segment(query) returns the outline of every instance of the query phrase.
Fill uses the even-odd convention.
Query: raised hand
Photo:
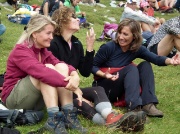
[[[87,31],[86,41],[87,47],[87,51],[91,52],[91,50],[92,52],[94,48],[95,36],[94,29],[92,28],[91,27],[88,33]]]

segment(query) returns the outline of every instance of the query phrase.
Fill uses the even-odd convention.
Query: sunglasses
[[[71,17],[75,19],[77,18],[76,14],[72,14],[72,16]]]

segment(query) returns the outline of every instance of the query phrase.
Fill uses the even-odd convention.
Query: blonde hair
[[[17,43],[18,44],[22,44],[26,42],[29,46],[30,47],[32,46],[34,42],[33,40],[32,33],[37,32],[41,32],[44,28],[46,25],[50,24],[55,27],[56,25],[57,24],[53,21],[52,21],[50,17],[38,14],[33,16],[32,16],[28,24],[26,25],[28,26],[25,26],[24,30]]]
[[[57,24],[54,31],[54,35],[61,35],[64,27],[65,27],[69,24],[71,17],[70,15],[75,14],[75,12],[74,8],[72,8],[64,6],[64,7],[61,8],[54,11],[54,13],[52,15],[52,20],[56,22]]]
[[[141,28],[139,22],[136,21],[132,19],[125,19],[121,21],[118,27],[117,32],[118,33],[120,33],[122,29],[126,26],[127,26],[129,27],[131,32],[132,32],[133,36],[133,41],[131,43],[129,50],[132,51],[137,51],[142,44],[142,41],[143,37],[142,39]],[[115,41],[118,42],[117,39],[117,34],[116,37]]]

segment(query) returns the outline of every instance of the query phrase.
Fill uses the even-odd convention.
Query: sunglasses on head
[[[77,18],[76,15],[77,14],[72,14],[72,16],[71,17],[75,19]]]

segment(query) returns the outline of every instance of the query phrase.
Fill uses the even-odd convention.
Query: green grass
[[[179,97],[180,91],[180,86],[179,82],[180,78],[180,67],[178,66],[174,67],[170,66],[164,67],[160,67],[153,65],[153,67],[155,78],[156,93],[159,100],[158,108],[164,112],[164,118],[161,119],[157,118],[148,118],[148,122],[145,126],[144,131],[138,133],[147,134],[180,134],[180,129],[179,125],[180,123],[180,101]],[[6,66],[6,61],[10,51],[14,46],[22,32],[25,25],[15,24],[7,20],[7,14],[13,14],[14,10],[11,11],[7,10],[3,7],[1,7],[1,16],[2,22],[6,25],[7,29],[5,33],[0,37],[4,40],[0,45],[0,73],[4,73]],[[124,8],[114,8],[110,7],[109,2],[111,0],[101,0],[101,3],[107,6],[106,8],[102,8],[98,6],[86,6],[80,5],[81,10],[86,12],[87,16],[87,20],[92,23],[96,33],[97,38],[100,36],[103,26],[104,21],[110,21],[106,18],[104,16],[114,17],[117,21],[114,23],[118,23],[122,12]],[[95,125],[90,121],[80,116],[81,121],[83,125],[89,129],[89,134],[95,133],[96,134],[116,134],[123,133],[120,131],[112,131],[102,126]],[[41,127],[45,123],[46,119],[44,117],[43,121],[36,125],[30,126],[22,126],[16,128],[22,132],[20,133],[25,134],[31,130],[35,130]],[[90,77],[86,78],[81,77],[81,81],[80,86],[85,87],[91,86],[92,81],[94,77],[91,75]],[[76,35],[82,42],[85,48],[86,43],[85,42],[87,29],[81,29]],[[176,16],[180,15],[180,14],[176,12],[172,14],[166,14],[164,15],[157,12],[155,15],[159,17],[164,17],[165,19],[169,19]],[[29,0],[29,4],[41,4],[43,0]],[[103,42],[95,42],[95,50],[97,51],[99,47]],[[75,134],[78,132],[72,130],[68,132],[71,134]],[[138,59],[134,63],[138,63],[142,60]],[[119,110],[119,109],[124,111],[124,109],[116,108],[115,109]],[[6,0],[0,0],[1,3]],[[96,12],[93,10],[96,9]]]

